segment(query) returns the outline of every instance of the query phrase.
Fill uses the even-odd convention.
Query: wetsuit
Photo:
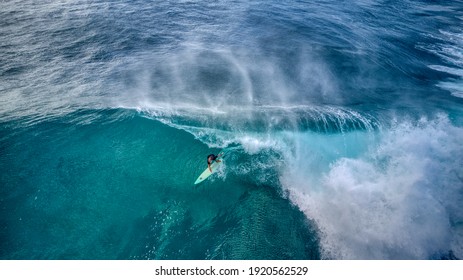
[[[211,157],[212,158],[211,163],[217,159],[217,156],[213,155],[215,154],[211,154],[207,156],[207,162],[209,165],[209,158]]]

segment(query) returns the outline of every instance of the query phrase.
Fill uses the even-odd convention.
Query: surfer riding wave
[[[213,161],[218,162],[222,162],[218,159],[217,158],[222,154],[220,154],[217,156],[213,155],[215,154],[211,154],[207,156],[207,162],[209,170],[212,172],[211,165]]]

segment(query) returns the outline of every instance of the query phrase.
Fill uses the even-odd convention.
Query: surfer
[[[211,154],[207,156],[207,162],[209,170],[212,172],[211,165],[213,161],[220,162],[221,162],[221,161],[217,159],[220,155],[220,154],[217,156],[213,155],[215,154]]]

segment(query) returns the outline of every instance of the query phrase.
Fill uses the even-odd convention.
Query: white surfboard
[[[202,182],[206,179],[217,170],[222,163],[223,161],[223,152],[220,152],[216,160],[220,160],[220,162],[218,162],[214,161],[211,165],[212,173],[207,167],[206,169],[197,179],[194,184],[198,184]]]

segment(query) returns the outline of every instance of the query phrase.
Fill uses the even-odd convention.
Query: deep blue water
[[[75,1],[3,1],[0,7],[0,259],[443,259],[463,258],[463,1],[319,1]],[[206,166],[206,155],[227,149],[224,167],[201,185],[192,185]]]

